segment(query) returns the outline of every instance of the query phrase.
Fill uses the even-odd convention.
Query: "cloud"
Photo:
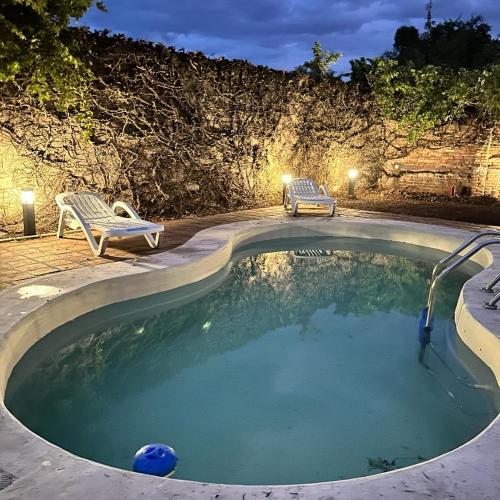
[[[317,40],[327,49],[343,52],[344,56],[335,69],[340,72],[347,71],[349,67],[348,61],[353,58],[378,55],[391,48],[395,29],[402,24],[423,27],[425,15],[425,0],[362,0],[356,1],[316,0],[185,0],[170,2],[163,0],[106,0],[108,12],[104,14],[92,8],[80,22],[96,29],[108,28],[135,38],[141,38],[195,51],[201,51],[209,56],[246,59],[256,64],[262,64],[281,69],[292,69],[310,58],[312,44]],[[468,18],[473,14],[482,14],[493,27],[493,33],[500,31],[500,11],[497,7],[498,0],[440,0],[433,8],[434,19]]]

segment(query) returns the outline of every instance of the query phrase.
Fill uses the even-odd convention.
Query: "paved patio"
[[[64,239],[59,239],[54,236],[32,239],[0,242],[0,290],[35,277],[81,267],[90,267],[111,262],[137,258],[141,256],[169,250],[184,243],[200,230],[217,225],[254,219],[283,217],[284,213],[281,205],[267,208],[239,211],[203,217],[195,217],[162,222],[166,228],[161,238],[159,248],[154,250],[149,247],[143,237],[132,238],[110,241],[105,257],[94,257],[82,232],[67,233]],[[388,213],[339,208],[337,212],[340,217],[380,218],[420,222],[476,231],[493,226],[483,226],[475,224],[420,217],[393,215]],[[303,216],[310,216],[312,211]]]

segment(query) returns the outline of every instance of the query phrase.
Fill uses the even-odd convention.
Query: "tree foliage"
[[[339,52],[331,52],[328,50],[323,50],[320,43],[316,41],[312,47],[313,59],[305,62],[303,64],[296,68],[296,71],[306,74],[318,80],[332,77],[334,73],[330,68],[330,66],[336,63],[343,54]]]
[[[405,66],[398,65],[397,61],[391,60],[379,59],[374,62],[373,69],[373,89],[384,114],[397,121],[407,131],[410,142],[414,142],[427,131],[445,123],[455,122],[467,116],[470,110],[481,106],[481,84],[489,78],[489,73],[485,71],[462,70],[455,72],[448,68],[441,68],[430,65],[417,69],[411,65]]]
[[[496,64],[490,68],[484,78],[480,82],[480,93],[479,108],[482,113],[490,116],[495,121],[500,121],[500,64]]]
[[[500,60],[500,41],[491,35],[491,27],[479,16],[475,16],[466,21],[458,20],[447,20],[434,26],[428,31],[419,34],[415,27],[401,27],[396,31],[394,48],[398,62],[402,64],[412,64],[418,68],[428,65],[451,68],[455,70],[464,69],[482,69],[494,64]],[[408,37],[409,30],[413,30],[413,35]]]
[[[438,126],[475,115],[491,125],[500,119],[500,40],[490,35],[491,28],[479,17],[473,17],[468,21],[448,20],[433,26],[428,30],[420,34],[416,28],[411,26],[402,26],[395,33],[393,50],[375,59],[360,59],[351,61],[351,81],[364,90],[373,92],[385,116],[398,122],[402,129],[406,130],[410,142],[414,142],[426,132]]]
[[[72,19],[78,19],[95,3],[99,9],[104,10],[102,2],[91,0],[3,0],[0,10],[0,85],[14,84],[33,96],[41,103],[52,102],[57,110],[66,110],[74,108],[84,114],[88,112],[84,96],[86,87],[92,76],[90,68],[77,57],[78,48],[76,40],[69,26]]]

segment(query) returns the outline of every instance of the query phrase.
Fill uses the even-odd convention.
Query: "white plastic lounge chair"
[[[330,216],[334,215],[336,207],[336,200],[330,197],[325,186],[318,186],[313,180],[305,178],[298,178],[293,180],[287,185],[285,199],[285,208],[288,208],[289,203],[291,206],[291,212],[293,216],[297,216],[299,205],[313,205],[317,206],[324,205],[328,207]]]
[[[63,238],[65,223],[75,221],[82,229],[94,255],[99,256],[104,255],[109,237],[126,237],[144,235],[150,247],[154,248],[158,246],[160,234],[164,229],[162,225],[149,222],[141,219],[135,210],[127,202],[117,201],[110,208],[97,194],[90,192],[67,192],[56,195],[56,202],[60,209],[60,213],[57,237]],[[114,211],[119,208],[127,212],[130,217],[119,217]],[[102,233],[98,244],[91,231],[96,230]]]

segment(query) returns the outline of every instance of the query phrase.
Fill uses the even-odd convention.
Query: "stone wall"
[[[474,196],[483,196],[500,197],[500,130],[491,130],[485,135],[478,135],[476,130],[467,127],[452,126],[438,131],[422,140],[415,148],[408,149],[386,162],[378,185],[383,189],[391,189],[419,193],[430,193],[454,195],[467,194]]]
[[[328,186],[333,193],[346,191],[347,169],[357,167],[362,173],[360,182],[363,187],[447,193],[451,185],[461,183],[472,188],[472,193],[498,196],[499,142],[496,134],[484,137],[469,127],[458,127],[438,132],[410,148],[392,124],[383,123],[370,97],[339,81],[317,82],[303,75],[257,67],[245,62],[209,59],[200,53],[185,53],[155,44],[133,41],[123,37],[81,32],[96,75],[91,98],[95,124],[90,140],[84,140],[78,122],[70,115],[40,110],[25,96],[4,92],[0,100],[0,235],[19,233],[21,217],[20,188],[33,187],[36,193],[37,222],[40,231],[53,230],[58,217],[53,195],[64,190],[93,190],[109,200],[120,198],[132,202],[143,216],[153,218],[175,217],[270,205],[280,201],[281,177],[284,173],[312,177]]]
[[[496,198],[500,198],[500,130],[491,131],[486,141],[477,148],[474,160],[474,170],[472,180],[472,193],[481,196],[491,196]]]

